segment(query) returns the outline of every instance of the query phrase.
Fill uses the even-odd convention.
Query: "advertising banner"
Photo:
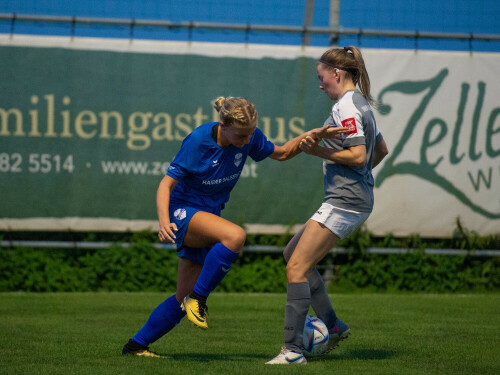
[[[55,38],[0,35],[0,230],[68,230],[115,231],[156,229],[156,189],[186,135],[203,123],[219,119],[212,106],[217,96],[244,96],[254,103],[259,113],[258,125],[272,142],[281,145],[305,131],[322,125],[333,104],[319,88],[315,67],[316,60],[325,49],[277,46]],[[391,153],[375,170],[375,207],[366,227],[376,235],[392,233],[399,236],[414,234],[430,237],[448,237],[452,235],[458,217],[466,228],[482,234],[500,233],[500,93],[500,54],[487,54],[386,50],[362,50],[372,83],[372,95],[380,102],[374,115]],[[223,216],[247,227],[249,232],[272,233],[294,230],[314,213],[323,200],[322,160],[303,154],[283,163],[268,159],[258,163],[248,160]]]

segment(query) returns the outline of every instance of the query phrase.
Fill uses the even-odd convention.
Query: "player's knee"
[[[235,226],[223,241],[222,240],[223,245],[236,252],[240,252],[242,249],[246,240],[246,233],[244,229],[238,226]]]
[[[292,283],[295,282],[300,282],[304,281],[306,272],[304,271],[303,266],[299,263],[292,260],[290,260],[287,264],[286,268],[287,280]]]

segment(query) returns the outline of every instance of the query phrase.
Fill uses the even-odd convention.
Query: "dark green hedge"
[[[0,291],[173,291],[176,285],[177,265],[177,256],[174,251],[156,250],[147,239],[135,241],[129,249],[116,246],[99,250],[4,248],[0,249]],[[426,255],[419,251],[402,255],[368,255],[359,250],[326,258],[318,268],[329,275],[333,269],[333,278],[328,285],[329,291],[335,292],[359,290],[384,291],[464,292],[500,290],[500,258]],[[234,292],[286,292],[285,264],[280,254],[268,254],[243,252],[217,291]]]
[[[427,255],[422,252],[414,252],[405,254],[348,256],[349,260],[344,264],[335,267],[337,271],[333,281],[329,286],[329,291],[351,291],[356,290],[381,291],[443,292],[491,291],[500,289],[500,258],[492,258],[461,256]]]
[[[116,246],[99,250],[47,249],[32,249],[26,248],[2,249],[0,253],[0,291],[24,290],[29,291],[144,291],[171,290],[175,288],[177,268],[176,264],[177,258],[175,253],[171,251],[157,251],[147,242],[140,242],[127,249]]]

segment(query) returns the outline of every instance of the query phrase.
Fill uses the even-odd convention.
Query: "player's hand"
[[[164,225],[160,224],[160,229],[158,235],[159,238],[161,242],[166,243],[175,243],[176,235],[175,237],[174,231],[177,231],[177,227],[175,223],[169,223]]]
[[[320,138],[318,139],[328,138],[332,138],[341,139],[340,135],[349,132],[349,128],[339,127],[332,127],[327,125],[320,128],[318,128],[313,130],[315,137]]]
[[[318,142],[320,141],[316,139],[312,136],[308,136],[301,140],[299,147],[305,153],[314,155],[317,153],[317,149],[320,147]]]
[[[307,134],[309,136],[314,140],[319,142],[323,137],[322,136],[328,127],[328,125],[324,126],[323,127],[310,130]]]

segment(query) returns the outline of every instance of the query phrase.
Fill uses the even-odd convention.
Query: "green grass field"
[[[154,307],[168,296],[158,293],[66,293],[44,294],[4,293],[0,296],[0,344],[0,374],[276,374],[500,374],[500,294],[437,295],[419,294],[343,294],[332,296],[339,316],[351,326],[352,335],[330,354],[312,360],[305,366],[271,366],[263,364],[278,353],[282,342],[283,315],[285,294],[213,294],[209,300],[208,331],[202,331],[184,320],[170,333],[152,345],[151,349],[169,357],[158,359],[121,356],[121,347],[143,324]]]

